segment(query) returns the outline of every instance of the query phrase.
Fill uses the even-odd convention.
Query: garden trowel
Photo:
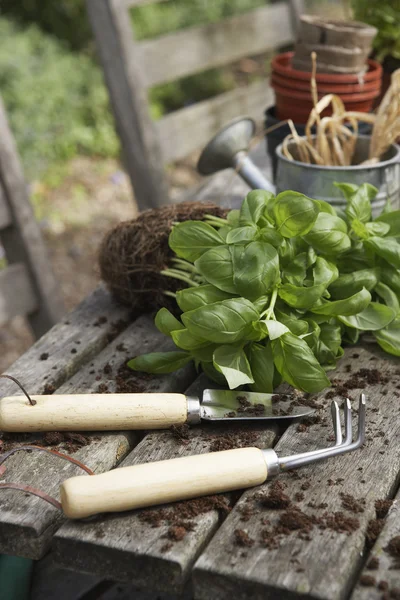
[[[77,394],[17,396],[4,397],[0,401],[0,430],[10,432],[67,431],[131,430],[152,429],[165,429],[174,425],[199,423],[203,420],[208,421],[265,420],[291,419],[304,417],[312,413],[313,409],[305,405],[302,395],[284,395],[239,391],[205,389],[202,399],[177,393],[141,393]]]

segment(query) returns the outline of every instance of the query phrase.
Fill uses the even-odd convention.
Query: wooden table
[[[66,520],[55,507],[17,491],[0,490],[0,552],[39,560],[32,598],[78,599],[91,589],[90,598],[132,598],[132,587],[144,590],[139,599],[183,597],[204,600],[285,598],[366,599],[382,598],[384,586],[393,591],[400,586],[400,566],[386,549],[390,540],[400,534],[398,491],[400,468],[400,362],[384,353],[374,344],[348,348],[332,378],[346,381],[361,369],[360,381],[368,398],[366,443],[362,450],[279,476],[289,503],[314,519],[309,532],[295,529],[274,539],[269,533],[284,516],[285,510],[263,507],[258,498],[260,491],[271,489],[271,483],[240,493],[222,495],[219,500],[221,509],[197,510],[191,503],[175,507],[175,514],[139,510],[76,522]],[[118,305],[102,286],[33,346],[6,372],[21,379],[31,393],[43,393],[47,388],[67,393],[71,392],[117,391],[116,376],[128,359],[142,352],[168,348],[169,342],[155,329],[151,315],[144,315],[133,321],[128,308]],[[169,432],[111,432],[88,435],[89,443],[76,450],[72,455],[99,473],[113,468],[208,451],[223,440],[234,445],[274,446],[279,453],[293,453],[328,445],[332,430],[325,418],[329,413],[329,401],[323,392],[317,400],[321,408],[315,423],[302,426],[293,423],[285,432],[258,426],[204,426],[191,429],[189,441],[181,443]],[[19,452],[8,460],[1,481],[24,482],[56,496],[61,481],[79,472],[76,466],[46,454]],[[165,391],[200,393],[207,383],[190,365],[171,375],[145,377],[133,372],[125,383],[130,390]],[[229,172],[213,179],[197,197],[220,197],[222,192],[238,199],[248,191],[245,185]],[[397,497],[385,518],[376,524],[376,501]],[[1,395],[18,394],[16,386],[3,380],[0,389]],[[183,509],[188,531],[182,531],[176,516]],[[381,381],[375,384],[366,381],[378,373]],[[361,389],[351,389],[351,397],[356,401]],[[371,557],[378,558],[374,571],[369,568]],[[333,388],[335,397],[341,401],[340,388]],[[337,532],[340,522],[349,532]]]

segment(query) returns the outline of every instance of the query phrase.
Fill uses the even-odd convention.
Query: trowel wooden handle
[[[66,480],[61,486],[60,492],[63,511],[70,518],[84,518],[98,513],[109,512],[118,512],[211,494],[254,486],[263,483],[267,477],[267,466],[261,450],[257,448],[243,448],[201,455],[191,456],[115,469],[109,472],[93,476],[79,476]]]
[[[185,422],[187,418],[187,400],[183,394],[166,393],[154,394],[97,394],[51,395],[34,395],[30,397],[37,403],[32,407],[25,396],[13,396],[2,398],[0,402],[0,430],[10,432],[59,431],[75,431],[82,430],[86,431],[148,429],[158,429],[167,428],[174,424],[180,424]]]

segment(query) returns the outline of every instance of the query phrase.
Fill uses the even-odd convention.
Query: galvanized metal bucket
[[[286,190],[298,191],[310,197],[325,200],[336,208],[339,213],[346,207],[346,201],[340,191],[334,184],[335,182],[359,185],[366,183],[372,184],[379,190],[377,195],[371,204],[373,217],[380,215],[388,200],[393,210],[400,209],[400,147],[396,144],[392,144],[380,162],[374,165],[366,166],[358,164],[368,159],[369,148],[371,137],[366,135],[359,135],[357,141],[354,157],[354,165],[341,167],[333,166],[321,166],[288,159],[282,154],[282,144],[276,148],[277,160],[276,193]],[[289,144],[288,149],[296,159],[296,151],[295,144]]]

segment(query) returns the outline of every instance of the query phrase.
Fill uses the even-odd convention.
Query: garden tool
[[[335,443],[332,447],[280,458],[275,451],[269,448],[263,450],[253,447],[242,448],[125,467],[94,476],[79,476],[68,479],[60,487],[62,509],[69,518],[82,518],[105,512],[119,512],[173,501],[182,500],[259,485],[280,472],[293,469],[354,450],[362,445],[365,437],[365,396],[361,394],[358,412],[358,431],[356,439],[352,442],[352,413],[350,401],[346,400],[344,406],[345,438],[341,439],[339,418],[337,404],[333,403]]]
[[[290,160],[283,155],[281,143],[275,150],[277,163],[275,186],[267,179],[248,155],[250,143],[256,130],[254,121],[247,117],[241,117],[230,122],[217,133],[206,146],[202,152],[197,165],[198,172],[203,175],[210,175],[227,168],[233,168],[252,189],[261,189],[277,194],[289,189],[303,194],[309,197],[326,201],[339,211],[345,210],[347,203],[341,191],[334,183],[347,183],[358,185],[369,183],[378,189],[378,193],[371,202],[372,214],[375,218],[381,213],[388,200],[393,210],[399,208],[400,198],[400,147],[396,144],[390,144],[380,161],[373,164],[362,164],[369,156],[371,136],[358,134],[354,151],[353,166],[329,166],[303,163],[298,156],[295,143],[291,142],[288,147],[295,160]]]
[[[20,450],[36,450],[53,453],[75,464],[92,476],[78,476],[65,480],[60,487],[61,502],[36,489],[17,483],[0,483],[0,488],[20,490],[40,497],[63,511],[67,517],[75,519],[88,517],[98,513],[123,511],[234,490],[259,485],[283,471],[291,470],[352,451],[362,446],[365,438],[365,422],[366,402],[364,394],[360,395],[358,411],[358,429],[356,437],[353,442],[351,403],[347,398],[344,404],[344,416],[345,434],[342,438],[339,409],[335,400],[331,406],[334,435],[334,444],[329,447],[294,455],[281,457],[271,448],[263,449],[249,447],[191,456],[119,468],[99,475],[93,475],[89,468],[70,457],[48,449],[28,446],[13,449],[0,458],[0,468],[5,472],[4,462],[12,454]]]
[[[5,397],[0,400],[0,430],[10,432],[71,431],[163,429],[180,424],[197,424],[202,421],[273,420],[281,419],[288,420],[307,416],[313,412],[312,408],[301,404],[302,395],[292,396],[251,392],[205,389],[201,403],[198,398],[176,393],[134,393],[37,395],[13,396]]]

